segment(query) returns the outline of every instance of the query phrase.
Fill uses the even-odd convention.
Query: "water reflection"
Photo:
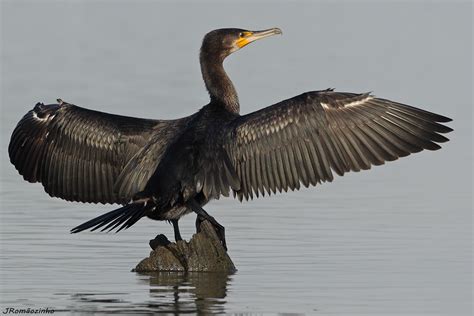
[[[180,1],[122,1],[112,4],[104,1],[0,1],[2,9],[2,42],[2,82],[0,140],[0,307],[52,307],[82,314],[126,313],[130,315],[205,309],[228,314],[247,312],[257,314],[285,312],[332,315],[350,314],[472,315],[472,257],[472,101],[472,66],[472,30],[471,4],[408,2],[390,4],[308,1],[297,6],[285,1],[271,3],[254,1],[245,15],[228,14],[242,8],[236,0],[232,7],[204,1],[184,4]],[[280,100],[306,91],[333,86],[354,91],[374,90],[376,94],[419,105],[455,118],[455,134],[443,150],[433,153],[426,152],[359,174],[349,174],[331,184],[242,204],[229,198],[211,203],[207,210],[226,227],[232,256],[239,267],[238,275],[218,278],[208,275],[140,275],[127,271],[149,252],[146,241],[160,232],[171,233],[171,226],[145,219],[135,228],[119,234],[68,235],[68,229],[113,207],[66,202],[48,197],[40,184],[26,184],[9,162],[7,147],[13,127],[34,102],[63,97],[80,105],[109,113],[166,119],[187,116],[207,101],[199,70],[197,54],[203,33],[218,25],[254,25],[257,20],[260,27],[282,26],[287,35],[249,48],[225,64],[241,93],[242,112],[248,113]],[[194,215],[182,218],[182,235],[190,237],[194,231]],[[367,34],[378,41],[362,44],[357,34]],[[386,20],[404,20],[403,24],[381,23]],[[181,36],[171,36],[162,29],[172,29]],[[451,96],[456,82],[456,101]]]
[[[199,314],[220,314],[225,313],[227,287],[232,277],[225,273],[204,273],[156,272],[154,273],[137,273],[138,281],[149,290],[149,299],[141,302],[134,302],[133,293],[78,293],[71,295],[73,306],[65,310],[85,313],[96,313],[149,314],[162,313],[178,315],[186,313]]]
[[[191,273],[160,272],[147,274],[149,278],[151,302],[149,308],[156,311],[174,313],[176,314],[197,312],[204,313],[225,313],[225,299],[227,291],[227,285],[230,280],[230,275],[226,273]]]

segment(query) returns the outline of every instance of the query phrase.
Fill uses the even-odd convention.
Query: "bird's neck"
[[[215,56],[211,56],[201,53],[200,59],[203,78],[207,89],[210,95],[211,102],[222,104],[227,110],[233,113],[239,113],[240,107],[237,93],[233,84],[223,68],[223,58],[212,58]]]

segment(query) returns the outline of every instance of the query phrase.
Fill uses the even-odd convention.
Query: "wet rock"
[[[201,223],[201,231],[193,235],[189,243],[183,240],[176,243],[172,243],[163,235],[159,235],[154,239],[150,241],[150,245],[154,250],[150,253],[149,257],[142,260],[133,271],[138,272],[167,271],[225,272],[231,273],[236,271],[235,266],[222,245],[213,227],[207,220]]]

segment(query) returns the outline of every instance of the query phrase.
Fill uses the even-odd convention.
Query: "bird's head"
[[[212,55],[222,60],[229,55],[234,52],[254,41],[274,35],[283,33],[279,28],[274,28],[258,31],[252,31],[235,28],[226,28],[224,29],[220,29],[214,30],[206,34],[203,40],[201,52],[207,55]]]

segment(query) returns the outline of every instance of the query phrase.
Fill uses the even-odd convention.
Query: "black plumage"
[[[440,148],[438,144],[449,140],[440,134],[453,130],[441,123],[450,122],[449,118],[413,107],[376,97],[368,93],[361,94],[336,92],[332,89],[308,92],[243,116],[239,115],[240,107],[236,90],[223,68],[223,61],[228,55],[255,40],[280,33],[279,29],[252,32],[239,29],[220,29],[208,33],[204,38],[200,56],[202,73],[211,101],[195,114],[177,120],[156,120],[127,117],[89,110],[58,100],[58,104],[43,105],[39,103],[23,117],[13,132],[9,147],[10,159],[24,179],[31,182],[41,182],[50,195],[72,201],[123,204],[121,208],[102,215],[74,228],[71,232],[78,232],[89,228],[107,230],[128,228],[145,216],[153,219],[173,221],[176,240],[181,239],[177,223],[180,217],[192,211],[198,214],[197,225],[204,219],[210,220],[215,226],[225,246],[224,228],[202,208],[210,200],[229,195],[230,189],[240,200],[292,190],[334,180],[333,172],[341,176],[346,172],[365,170],[425,149],[436,150]]]

